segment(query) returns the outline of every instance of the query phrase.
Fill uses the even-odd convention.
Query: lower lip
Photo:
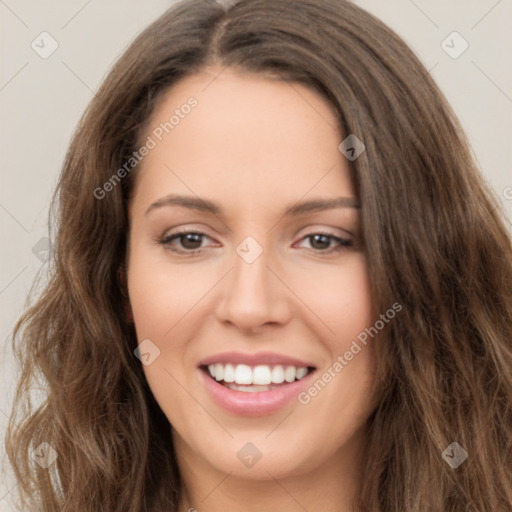
[[[220,407],[234,414],[248,416],[260,416],[270,414],[279,410],[289,403],[295,398],[307,387],[312,376],[315,372],[313,371],[309,373],[301,380],[281,385],[269,391],[253,392],[247,392],[232,390],[208,376],[205,371],[199,369],[200,376],[212,398]]]

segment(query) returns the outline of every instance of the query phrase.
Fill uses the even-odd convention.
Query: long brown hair
[[[364,475],[357,505],[361,512],[512,510],[512,247],[497,203],[479,175],[458,120],[422,64],[396,34],[367,12],[345,0],[239,0],[230,5],[201,0],[186,0],[177,4],[141,33],[112,69],[83,116],[68,151],[52,205],[52,222],[56,227],[48,284],[17,324],[12,341],[22,369],[5,445],[19,483],[20,497],[29,510],[80,512],[104,510],[151,512],[176,510],[181,487],[167,420],[153,398],[133,350],[137,344],[134,330],[124,315],[125,290],[117,275],[124,262],[128,228],[127,208],[136,167],[102,194],[95,194],[139,148],[143,130],[162,95],[180,79],[213,64],[308,85],[328,99],[339,116],[341,133],[358,135],[366,150],[350,164],[362,206],[363,236],[377,312],[398,301],[403,310],[376,343],[381,396],[369,420]],[[454,441],[467,451],[468,459],[455,470],[440,455]],[[29,454],[46,441],[58,455],[54,463],[44,470]],[[44,401],[33,405],[30,392],[38,386],[46,391]]]

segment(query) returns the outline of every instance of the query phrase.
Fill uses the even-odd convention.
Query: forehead
[[[168,91],[156,107],[142,140],[151,137],[156,144],[139,165],[135,196],[148,201],[166,193],[193,193],[201,196],[216,197],[258,205],[255,198],[265,198],[266,204],[280,204],[298,199],[310,192],[329,196],[354,195],[346,158],[337,150],[342,138],[336,113],[328,101],[318,93],[301,84],[272,79],[263,75],[238,73],[230,69],[213,68],[181,80]]]

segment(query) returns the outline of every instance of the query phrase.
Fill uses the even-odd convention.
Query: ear
[[[134,323],[133,314],[129,298],[127,286],[126,272],[124,267],[120,266],[118,269],[118,280],[122,295],[126,321],[129,323]]]

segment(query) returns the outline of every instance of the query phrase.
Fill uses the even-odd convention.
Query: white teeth
[[[272,370],[271,377],[271,381],[274,383],[279,384],[283,382],[284,382],[284,370],[282,366],[278,365],[279,366],[275,366]],[[307,373],[307,368],[306,371]]]
[[[300,367],[276,365],[272,367],[268,365],[260,365],[253,367],[243,364],[234,365],[229,363],[225,364],[216,363],[208,366],[209,375],[216,380],[234,384],[230,388],[235,389],[239,385],[253,385],[254,390],[259,386],[267,386],[271,384],[280,384],[284,382],[292,383],[305,377],[308,373],[307,367]]]
[[[298,368],[296,372],[296,378],[299,380],[303,378],[308,372],[307,368],[301,367],[303,368]]]
[[[227,383],[231,383],[235,381],[235,369],[233,365],[231,364],[225,364],[224,369],[223,380]]]
[[[250,366],[242,364],[238,364],[235,369],[235,384],[243,384],[248,385],[253,384],[252,378],[252,371]]]
[[[253,371],[252,380],[252,384],[261,385],[267,385],[271,383],[271,371],[269,367],[261,365],[255,367]]]
[[[295,368],[290,366],[291,367],[286,367],[286,369],[284,371],[284,377],[286,382],[290,383],[294,381],[295,380],[296,372]]]
[[[222,364],[217,363],[216,365],[215,363],[215,377],[217,381],[219,381],[223,380],[223,378],[224,368]]]
[[[227,384],[225,386],[232,390],[252,393],[257,392],[268,391],[272,389],[277,386],[265,385],[253,385],[249,386],[245,385],[239,386],[235,384],[231,383]]]

